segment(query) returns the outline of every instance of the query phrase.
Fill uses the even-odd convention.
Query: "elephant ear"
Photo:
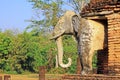
[[[73,26],[75,32],[78,33],[78,30],[80,26],[80,16],[76,15],[75,14],[72,18],[72,22]]]

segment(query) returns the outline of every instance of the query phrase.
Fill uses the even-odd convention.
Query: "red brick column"
[[[10,75],[4,75],[4,80],[11,80],[11,79]]]
[[[39,69],[39,80],[45,80],[45,66],[40,66]]]
[[[2,80],[2,76],[0,76],[0,80]]]

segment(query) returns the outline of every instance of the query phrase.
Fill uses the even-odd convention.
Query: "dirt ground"
[[[26,75],[11,75],[10,74],[11,78],[10,80],[39,80],[39,77],[38,76],[40,75],[36,74],[30,74]],[[4,80],[4,76],[9,74],[0,74],[1,77],[2,75],[2,80]]]
[[[39,80],[39,74],[30,74],[18,75],[19,74],[15,75],[5,74],[0,74],[1,77],[2,75],[2,80],[4,80],[4,76],[6,75],[10,75],[11,78],[8,80]],[[46,80],[62,80],[62,76],[64,75],[61,74],[46,74],[45,77]],[[1,80],[1,79],[0,78],[0,80]]]

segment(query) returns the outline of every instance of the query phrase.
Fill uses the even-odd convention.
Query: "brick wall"
[[[111,74],[120,74],[120,14],[118,13],[113,13],[115,14],[108,15],[106,16],[108,20],[108,73]]]

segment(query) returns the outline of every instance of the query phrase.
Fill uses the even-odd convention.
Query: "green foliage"
[[[45,36],[41,34],[37,35],[37,36],[32,34],[34,33],[30,32],[26,32],[15,35],[11,33],[10,35],[9,31],[5,31],[7,32],[1,32],[0,35],[0,59],[1,57],[0,64],[0,68],[3,72],[10,73],[24,73],[25,71],[34,72],[38,72],[38,67],[41,66],[45,65],[47,67],[47,71],[51,73],[53,72],[54,73],[73,73],[75,72],[76,60],[77,53],[76,50],[76,45],[75,40],[74,42],[70,36],[66,36],[62,39],[64,39],[64,51],[65,53],[64,58],[64,62],[67,63],[67,59],[68,57],[72,58],[73,62],[71,63],[73,63],[71,67],[66,69],[59,68],[55,68],[55,57],[57,53],[57,51],[55,41],[50,41],[48,38],[49,35]]]
[[[0,60],[1,58],[0,63],[1,64],[0,67],[4,72],[4,70],[8,70],[9,71],[11,67],[12,66],[9,66],[10,61],[9,60],[10,54],[12,47],[10,44],[11,44],[11,40],[10,36],[7,35],[9,34],[4,34],[0,33]]]
[[[66,69],[66,73],[75,73],[76,71],[76,65],[77,61],[76,63],[78,55],[77,54],[77,43],[74,39],[74,37],[68,36],[69,35],[63,37],[64,54],[64,60],[63,58],[64,61],[62,62],[67,63],[68,62],[67,59],[70,58],[72,59],[72,65],[68,68]]]
[[[93,65],[93,68],[97,68],[97,60],[98,62],[97,57],[97,51],[96,51],[93,57],[93,63],[92,61]]]
[[[75,73],[76,71],[76,63],[78,55],[77,54],[77,44],[75,40],[70,36],[63,36],[63,40],[64,52],[63,62],[66,63],[68,62],[68,58],[71,58],[72,60],[72,65],[68,68],[62,69],[64,68],[58,67],[57,69],[55,64],[56,62],[55,57],[57,53],[57,51],[55,41],[52,41],[48,39],[49,35],[46,36],[41,34],[37,35],[33,35],[33,33],[32,32],[28,32],[20,33],[16,35],[15,35],[10,32],[9,34],[9,31],[5,31],[0,33],[0,71],[2,71],[6,73],[17,73],[22,74],[20,73],[30,72],[34,73],[38,72],[38,67],[41,66],[46,66],[48,74],[49,73],[61,73],[59,74],[68,73]],[[95,68],[97,67],[96,65],[97,59],[98,58],[94,57],[94,61],[93,67]]]
[[[52,74],[64,74],[65,73],[65,69],[64,69],[60,67],[56,68],[53,68],[47,73]]]

